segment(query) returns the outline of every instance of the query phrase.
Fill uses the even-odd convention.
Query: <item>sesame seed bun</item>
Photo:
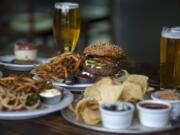
[[[109,57],[118,58],[118,59],[123,57],[125,54],[123,50],[120,46],[114,44],[106,43],[95,43],[97,44],[92,44],[88,46],[84,49],[84,54],[87,56],[104,56]]]

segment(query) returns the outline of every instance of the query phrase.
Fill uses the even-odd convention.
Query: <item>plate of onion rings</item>
[[[62,91],[62,98],[55,104],[51,105],[47,104],[41,99],[40,94],[41,93],[46,90],[53,89],[52,83],[44,81],[45,80],[34,80],[33,81],[32,76],[11,75],[7,77],[1,77],[0,80],[0,119],[9,120],[27,119],[32,118],[43,116],[53,112],[58,111],[68,106],[73,100],[73,96],[71,92],[58,89],[58,90]]]

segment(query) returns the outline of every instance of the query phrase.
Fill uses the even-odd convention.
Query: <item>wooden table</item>
[[[38,118],[27,120],[16,120],[12,121],[0,120],[0,135],[113,135],[111,134],[104,133],[102,132],[98,132],[82,128],[79,127],[71,124],[66,121],[61,117],[60,112],[57,112],[52,114]],[[159,73],[158,75],[159,68],[150,65],[138,63],[134,61],[127,61],[123,62],[122,67],[126,69],[131,73],[139,73],[148,75],[150,78],[150,82],[152,86],[158,87]],[[180,127],[179,129],[153,134],[154,135],[180,135]]]

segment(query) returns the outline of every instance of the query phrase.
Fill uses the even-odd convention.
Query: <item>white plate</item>
[[[40,64],[44,64],[47,63],[47,59],[45,58],[40,58],[42,57],[37,58],[37,61],[39,64],[23,64],[25,65],[19,64],[15,64],[9,63],[16,58],[14,57],[16,56],[11,55],[7,55],[5,56],[1,56],[0,59],[0,64],[6,66],[4,67],[10,70],[19,71],[28,71],[32,70],[33,67],[38,65]]]
[[[137,118],[134,118],[132,125],[129,128],[125,129],[120,129],[118,130],[110,129],[103,127],[101,123],[97,125],[89,125],[85,123],[81,120],[77,120],[73,112],[68,109],[65,109],[61,111],[62,117],[69,122],[78,126],[92,130],[104,132],[111,133],[117,133],[134,134],[151,133],[153,133],[165,131],[175,129],[180,127],[180,121],[171,121],[170,124],[164,127],[160,128],[153,128],[142,126]]]
[[[14,120],[27,119],[34,118],[46,115],[60,110],[66,107],[71,104],[74,98],[72,93],[68,91],[64,91],[64,92],[63,96],[61,100],[58,104],[52,105],[47,105],[43,104],[40,108],[32,111],[18,111],[12,112],[4,111],[0,111],[0,119],[3,120]]]

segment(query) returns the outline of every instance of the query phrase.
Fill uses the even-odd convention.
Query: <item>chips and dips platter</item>
[[[180,127],[180,122],[171,121],[170,124],[165,127],[161,128],[153,128],[142,126],[138,120],[136,119],[134,119],[132,125],[127,129],[120,129],[118,130],[110,129],[103,127],[101,123],[96,125],[89,125],[84,122],[81,119],[79,120],[76,119],[74,113],[73,113],[67,108],[63,110],[62,109],[61,113],[64,119],[71,123],[81,127],[84,128],[86,128],[92,130],[104,132],[111,133],[125,133],[130,134],[141,133],[139,134],[146,133],[152,133],[164,131],[171,130],[175,129]]]
[[[36,59],[37,63],[38,64],[17,64],[11,63],[15,58],[15,56],[13,55],[7,55],[5,56],[1,56],[0,59],[0,65],[6,66],[4,67],[10,70],[19,71],[30,71],[34,68],[33,67],[38,65],[41,64],[47,63],[47,59],[45,58],[39,57]]]
[[[0,111],[0,119],[3,120],[13,120],[28,119],[35,118],[49,114],[60,110],[63,109],[68,106],[72,102],[74,98],[72,93],[68,91],[64,91],[64,93],[63,93],[61,101],[57,104],[53,105],[50,105],[42,104],[41,107],[35,110],[30,111],[26,110],[18,111]]]
[[[163,104],[161,104],[154,100],[148,100],[147,93],[152,93],[153,88],[149,87],[148,82],[148,77],[144,75],[132,74],[128,74],[123,80],[119,80],[106,77],[101,79],[92,86],[87,88],[83,91],[82,95],[78,95],[73,102],[69,107],[61,111],[61,113],[64,119],[75,125],[89,129],[99,131],[115,133],[150,133],[163,131],[170,130],[180,127],[180,122],[177,117],[177,119],[171,119],[169,114],[167,118],[170,121],[163,126],[155,126],[151,124],[153,126],[145,126],[142,124],[140,112],[138,105],[142,108],[143,104],[140,105],[141,101],[149,101],[149,104],[144,103],[150,106],[144,109],[147,115],[150,111],[150,113],[161,115],[160,113],[166,111],[161,108]],[[104,119],[102,109],[107,110],[106,113],[107,118],[106,121],[107,122],[111,121],[111,125],[115,120],[112,115],[120,117],[116,115],[120,113],[127,114],[129,107],[127,106],[125,107],[127,110],[123,109],[125,102],[130,103],[136,105],[136,108],[133,114],[132,120],[130,125],[126,128],[115,128],[113,127],[109,128],[105,127],[104,123]],[[151,116],[144,117],[144,118],[153,121],[156,120]],[[121,106],[115,106],[115,103],[121,103]],[[118,125],[115,121],[113,125]],[[129,119],[129,115],[125,118]],[[116,109],[120,109],[121,107],[122,111]],[[121,124],[124,125],[123,121]],[[105,104],[108,106],[103,106]],[[162,120],[159,118],[160,122]],[[159,108],[156,107],[159,105]],[[169,109],[172,106],[170,105]]]

